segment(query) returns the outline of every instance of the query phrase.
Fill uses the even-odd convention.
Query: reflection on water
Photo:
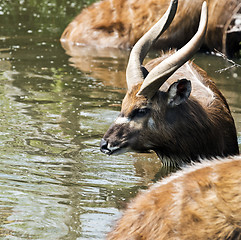
[[[79,69],[87,74],[89,74],[96,79],[100,79],[105,86],[110,86],[120,88],[126,88],[125,74],[125,70],[128,59],[129,53],[127,50],[123,50],[111,48],[97,48],[89,46],[78,46],[66,43],[62,43],[62,45],[66,51],[69,56],[70,65],[74,67]]]
[[[0,10],[0,28],[3,34],[0,38],[0,156],[1,163],[0,170],[0,239],[104,239],[105,233],[111,229],[112,222],[120,215],[119,209],[123,208],[128,200],[136,195],[138,189],[145,188],[150,183],[160,177],[161,163],[154,154],[126,154],[118,156],[107,156],[99,152],[99,142],[102,136],[117,115],[126,90],[125,79],[125,68],[129,52],[106,50],[98,50],[82,48],[68,50],[69,57],[63,50],[58,40],[61,31],[54,32],[56,25],[63,22],[64,14],[61,21],[52,21],[50,30],[48,25],[32,26],[33,32],[27,32],[29,22],[29,18],[12,18],[9,23],[10,13],[2,16]],[[221,58],[199,54],[195,61],[213,76],[230,104],[235,119],[241,145],[241,69],[235,68],[219,74],[216,70],[226,67],[228,63]],[[14,22],[18,25],[20,21],[26,27],[7,30]],[[23,10],[24,16],[31,15],[31,11]],[[56,1],[61,7],[65,4],[60,1]],[[15,12],[20,10],[16,7]]]

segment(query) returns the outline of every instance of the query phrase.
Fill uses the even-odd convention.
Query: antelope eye
[[[131,117],[132,118],[136,117],[140,118],[145,116],[145,115],[151,110],[147,108],[139,108],[141,109],[136,109],[132,112]]]

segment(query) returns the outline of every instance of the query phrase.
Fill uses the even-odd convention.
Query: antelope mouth
[[[102,139],[100,145],[100,151],[108,155],[118,155],[128,152],[128,147],[127,147],[124,145],[120,147],[121,146],[110,146],[110,144],[104,139]]]

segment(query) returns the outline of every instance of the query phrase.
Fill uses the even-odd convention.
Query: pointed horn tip
[[[207,3],[205,0],[202,4],[201,13],[201,17],[202,15],[207,16],[208,9],[207,8]]]
[[[169,6],[175,5],[178,4],[178,0],[171,0],[169,4]]]
[[[176,4],[174,5],[178,4],[178,0],[172,0],[172,4]]]
[[[126,71],[126,79],[128,87],[128,89],[135,84],[136,82],[137,81],[133,80],[131,72],[134,70],[136,73],[136,69],[139,71],[139,67],[142,63],[145,57],[149,50],[150,46],[147,45],[142,43],[141,40],[145,39],[146,34],[145,33],[137,42],[133,47],[130,53],[128,64]],[[169,6],[169,7],[165,13],[162,17],[149,31],[154,28],[159,21],[159,26],[161,20],[164,21],[165,19],[165,25],[163,22],[163,25],[159,32],[160,33],[162,34],[168,27],[171,23],[176,13],[178,4],[178,0],[171,0]],[[141,74],[137,73],[136,76],[142,81],[144,80]],[[133,63],[134,65],[134,69],[132,65],[131,67],[129,67],[130,62],[133,66]],[[152,40],[152,46],[155,41],[153,42]],[[143,51],[143,45],[145,49]],[[134,84],[132,82],[134,81]]]
[[[198,30],[196,34],[194,35],[199,36],[199,39],[204,39],[205,33],[206,33],[207,23],[208,13],[207,8],[207,4],[205,0],[202,4],[201,15],[201,17]],[[156,85],[151,82],[151,84],[149,83],[141,86],[141,88],[136,95],[139,96],[144,96],[148,98],[150,98],[153,96],[153,92],[155,91],[148,92],[150,89],[151,88],[155,87],[153,88],[160,89],[158,88],[162,85]],[[199,41],[200,46],[203,40],[199,40]],[[169,76],[167,76],[166,78],[167,80]],[[177,51],[180,52],[180,51],[181,50]],[[182,66],[184,64],[183,62]],[[149,86],[152,85],[152,87]],[[147,88],[148,85],[148,90]],[[197,37],[196,38],[197,40]]]
[[[199,27],[198,32],[200,28],[201,29],[203,29],[201,30],[206,32],[206,30],[208,22],[208,14],[207,3],[205,0],[202,4],[201,13]]]
[[[207,8],[207,2],[205,1],[203,1],[202,6],[203,9],[204,7]]]
[[[169,6],[170,11],[176,11],[177,9],[178,4],[178,0],[171,0]]]

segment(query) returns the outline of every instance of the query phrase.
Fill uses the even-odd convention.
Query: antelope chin
[[[102,139],[100,144],[100,148],[101,152],[102,152],[108,155],[117,155],[122,154],[126,152],[130,151],[129,147],[123,145],[121,146],[112,146],[104,139]]]
[[[130,149],[125,147],[121,148],[117,148],[113,149],[109,155],[115,155],[115,156],[126,153],[126,152],[130,152]]]
[[[125,147],[108,147],[110,148],[102,149],[101,148],[101,152],[102,152],[108,155],[119,155],[130,151],[130,149]]]

